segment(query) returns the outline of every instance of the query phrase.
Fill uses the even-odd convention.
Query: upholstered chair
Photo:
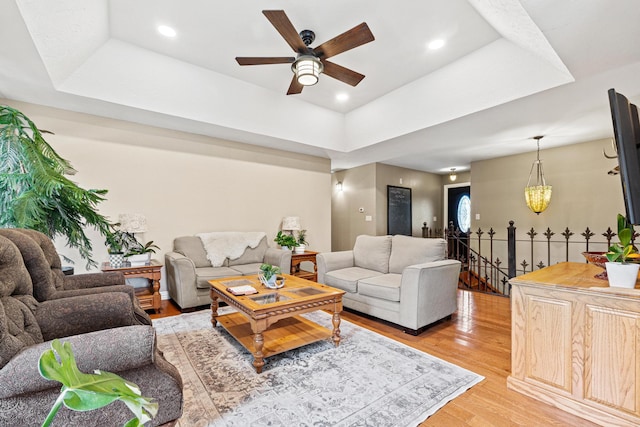
[[[44,234],[35,230],[15,228],[0,229],[0,235],[10,239],[19,249],[33,284],[33,294],[36,300],[41,302],[55,299],[109,292],[119,292],[127,294],[134,305],[136,314],[141,324],[151,325],[151,320],[146,312],[140,307],[135,295],[134,288],[125,284],[124,274],[118,272],[92,273],[67,276],[62,271],[60,258],[50,238]]]
[[[159,413],[148,425],[172,424],[181,415],[183,399],[181,378],[174,366],[168,363],[157,349],[154,328],[147,325],[140,325],[134,313],[132,301],[126,293],[110,292],[61,298],[39,302],[34,298],[31,278],[25,266],[19,249],[10,240],[0,236],[0,425],[41,425],[60,392],[60,383],[44,379],[38,372],[38,360],[41,354],[51,346],[50,340],[57,338],[71,343],[79,370],[90,373],[97,369],[115,373],[137,384],[144,396],[155,398],[159,404]],[[86,412],[78,412],[62,408],[55,417],[54,425],[82,425],[121,426],[133,416],[123,403],[115,402],[103,408]]]

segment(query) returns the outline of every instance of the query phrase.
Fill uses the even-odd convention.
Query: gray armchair
[[[149,425],[169,424],[181,416],[182,408],[182,381],[176,369],[166,361],[157,349],[154,329],[148,325],[141,325],[134,312],[133,304],[127,293],[113,292],[75,296],[38,302],[34,297],[31,279],[18,248],[9,240],[0,235],[0,425],[14,425],[18,422],[23,425],[40,425],[45,418],[60,392],[60,383],[42,378],[39,373],[37,361],[44,350],[50,348],[50,340],[57,338],[70,342],[80,371],[89,372],[99,369],[115,373],[137,384],[145,396],[153,397],[159,402],[159,412]],[[54,425],[85,425],[120,426],[133,415],[120,401],[103,408],[88,412],[77,412],[62,408],[55,417]]]

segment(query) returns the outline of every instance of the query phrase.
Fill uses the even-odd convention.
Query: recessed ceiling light
[[[443,39],[436,39],[430,42],[429,41],[428,47],[429,49],[434,50],[442,48],[444,46],[445,42]]]
[[[168,26],[163,25],[159,25],[161,26],[158,26],[158,30],[160,33],[161,34],[167,37],[175,37],[176,35],[176,31],[172,28]]]
[[[344,102],[348,100],[349,99],[349,95],[345,93],[338,93],[336,96],[336,100],[342,102]]]

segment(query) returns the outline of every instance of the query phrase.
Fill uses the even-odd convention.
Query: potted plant
[[[304,253],[306,248],[306,245],[308,245],[308,240],[307,242],[306,237],[307,230],[303,229],[298,232],[297,244],[294,250],[295,253]]]
[[[111,230],[108,231],[105,236],[105,243],[109,256],[109,262],[111,266],[117,268],[121,266],[123,262],[124,258],[124,254],[123,250],[125,242],[124,239],[124,233],[111,227]]]
[[[606,256],[609,262],[605,263],[610,287],[617,287],[634,288],[637,280],[640,264],[636,263],[640,256],[632,241],[634,233],[633,227],[629,224],[625,216],[618,214],[617,219],[618,234],[619,242],[610,246]]]
[[[93,227],[106,237],[110,229],[110,224],[107,218],[98,212],[97,205],[105,199],[106,190],[85,190],[64,175],[73,175],[75,171],[69,162],[60,156],[45,140],[43,134],[52,132],[38,129],[34,123],[20,111],[5,105],[0,105],[0,145],[2,152],[0,159],[0,227],[25,228],[37,230],[44,233],[53,239],[60,235],[67,238],[67,246],[78,249],[80,256],[87,261],[87,267],[98,266],[91,256],[92,250],[91,240],[85,235],[85,227]]]
[[[259,275],[259,279],[266,287],[274,289],[280,288],[284,286],[284,277],[277,275],[280,274],[280,267],[269,264],[262,264],[260,267],[261,272]]]
[[[282,231],[278,231],[278,233],[274,240],[274,241],[284,249],[292,250],[298,243],[296,239],[293,235],[283,233]]]
[[[143,245],[136,241],[136,245],[129,249],[125,255],[125,257],[131,266],[138,266],[145,265],[149,263],[151,254],[156,252],[156,249],[160,249],[152,240]]]

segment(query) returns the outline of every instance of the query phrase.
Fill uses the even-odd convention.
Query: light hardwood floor
[[[351,322],[384,335],[484,376],[485,380],[449,403],[424,422],[420,426],[471,426],[475,427],[496,426],[597,426],[592,423],[507,389],[506,380],[510,370],[511,327],[510,300],[506,298],[458,290],[458,311],[451,320],[438,323],[418,336],[411,336],[388,324],[347,311],[343,312],[342,317]],[[180,314],[177,309],[170,301],[163,301],[163,313],[150,315],[154,318]]]

